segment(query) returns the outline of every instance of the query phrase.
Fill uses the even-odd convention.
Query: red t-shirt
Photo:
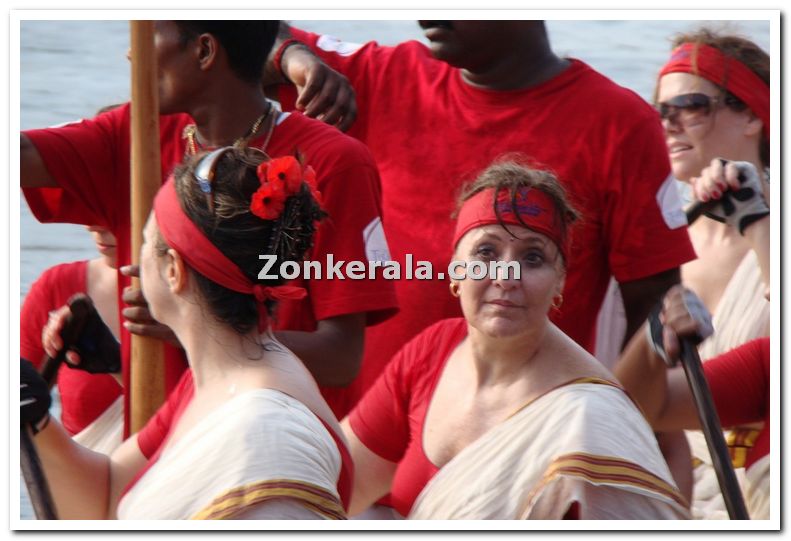
[[[138,433],[138,446],[144,456],[149,460],[145,467],[141,470],[125,488],[124,493],[128,492],[132,487],[158,459],[172,429],[177,423],[194,396],[194,382],[191,370],[187,370],[165,403]],[[354,467],[350,453],[340,437],[322,418],[317,416],[334,440],[341,456],[341,469],[337,485],[338,492],[344,508],[348,511],[353,483]]]
[[[24,193],[31,210],[39,221],[104,225],[112,230],[117,239],[118,266],[130,263],[130,117],[128,104],[88,120],[84,120],[61,127],[24,132],[36,147],[51,175],[59,184],[58,188],[25,189]],[[364,236],[370,226],[381,219],[380,190],[377,169],[367,149],[357,141],[320,122],[293,112],[276,127],[266,151],[273,156],[292,154],[298,147],[316,171],[324,206],[330,216],[321,226],[309,258],[324,262],[324,254],[333,253],[336,259],[367,261],[367,245]],[[312,280],[306,283],[309,294],[303,301],[282,301],[278,309],[276,329],[314,331],[318,320],[352,313],[367,312],[369,325],[381,320],[395,312],[396,302],[393,286],[380,278],[373,280]],[[182,136],[184,127],[193,121],[186,113],[160,116],[161,169],[163,182],[185,155],[187,142]],[[186,366],[181,351],[166,345],[166,390],[172,390]],[[337,415],[343,416],[344,389],[331,388],[326,390],[325,397]],[[129,332],[122,328],[122,345],[125,387],[129,385]],[[119,296],[129,279],[119,274]],[[261,144],[263,137],[251,141],[251,146]]]
[[[770,365],[770,352],[769,337],[763,337],[751,341],[723,354],[709,360],[702,365],[723,428],[761,421],[765,422],[753,446],[748,453],[745,462],[745,468],[749,468],[754,462],[769,454],[770,432],[770,393],[769,389]]]
[[[494,91],[475,88],[463,82],[460,70],[433,58],[427,47],[413,40],[394,47],[379,47],[375,42],[357,46],[292,28],[294,36],[307,44],[328,64],[348,77],[357,92],[358,118],[348,133],[369,145],[381,175],[386,235],[393,258],[403,265],[407,254],[432,263],[434,270],[444,272],[452,255],[451,242],[454,222],[450,217],[459,187],[504,153],[518,151],[553,170],[584,217],[574,235],[562,309],[551,317],[562,330],[589,351],[594,349],[596,317],[611,275],[621,282],[642,278],[679,266],[695,257],[672,181],[662,127],[656,112],[635,93],[617,85],[578,60],[554,79],[526,90]],[[395,283],[401,312],[395,318],[366,332],[366,351],[360,376],[354,384],[360,397],[375,380],[394,353],[411,338],[434,321],[462,315],[457,301],[449,294],[446,280],[401,280]],[[296,97],[292,86],[282,86],[280,98],[285,109],[292,108]],[[664,210],[675,229],[670,229],[659,202],[673,200]]]
[[[351,427],[355,434],[368,449],[387,460],[398,463],[391,489],[389,502],[402,516],[407,516],[415,500],[424,487],[439,470],[426,456],[422,438],[427,410],[439,379],[450,355],[467,334],[467,323],[462,317],[440,321],[427,328],[403,347],[386,367],[382,375],[368,391],[349,416]]]
[[[32,285],[24,300],[20,315],[20,354],[39,368],[46,355],[41,342],[42,331],[48,320],[49,312],[66,305],[70,297],[76,293],[87,293],[87,283],[88,261],[79,261],[58,265],[47,269]],[[61,399],[61,422],[70,434],[77,434],[90,424],[106,410],[122,393],[121,387],[112,375],[106,374],[91,374],[82,370],[74,369],[63,363],[58,371],[57,384]]]

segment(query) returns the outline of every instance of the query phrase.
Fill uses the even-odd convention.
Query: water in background
[[[21,26],[20,69],[20,128],[25,129],[49,126],[93,115],[102,106],[127,101],[129,96],[128,29],[127,21],[22,21]],[[669,54],[669,36],[713,21],[592,21],[548,21],[548,28],[553,48],[558,54],[579,58],[620,84],[634,90],[644,98],[650,100],[656,73]],[[22,197],[20,204],[20,295],[23,299],[31,284],[43,270],[58,263],[95,257],[96,253],[88,235],[80,225],[40,224],[34,219]],[[387,46],[409,39],[423,40],[421,31],[415,21],[294,21],[295,26],[322,33],[329,33],[347,41],[366,42],[374,39]],[[740,32],[769,51],[769,23],[765,21],[742,21],[728,24],[728,28]],[[32,512],[28,503],[23,501],[22,518],[32,518]]]

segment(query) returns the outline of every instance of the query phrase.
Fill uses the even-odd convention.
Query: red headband
[[[685,43],[673,50],[670,59],[660,71],[660,77],[666,74],[676,72],[688,73],[702,77],[717,85],[722,87],[746,104],[757,117],[762,121],[764,134],[769,140],[770,110],[770,92],[769,87],[758,75],[739,60],[727,55],[717,48],[702,44]]]
[[[264,304],[265,300],[302,299],[307,295],[304,288],[293,286],[283,286],[269,287],[254,283],[206,237],[184,212],[179,201],[172,174],[158,192],[153,205],[158,227],[167,244],[178,252],[184,260],[192,269],[216,283],[236,292],[255,295],[259,311],[258,332],[266,330],[268,322],[267,310]]]
[[[512,204],[510,190],[500,190],[497,199],[498,218],[493,201],[494,189],[490,188],[477,193],[465,202],[459,212],[452,244],[455,248],[463,236],[472,229],[491,224],[503,224],[527,227],[546,236],[554,242],[566,261],[567,248],[565,239],[553,201],[544,191],[523,187],[517,190],[515,205]],[[515,207],[519,216],[513,212]]]

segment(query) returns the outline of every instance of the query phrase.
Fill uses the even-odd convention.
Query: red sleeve
[[[635,103],[630,130],[620,131],[624,123],[614,123],[610,129],[615,131],[607,135],[611,143],[604,158],[607,200],[603,225],[609,246],[609,264],[616,281],[623,282],[643,278],[678,266],[696,257],[686,230],[686,218],[681,207],[681,201],[670,166],[661,124],[653,111],[646,103]]]
[[[113,179],[128,178],[128,154],[129,106],[125,105],[89,120],[82,120],[59,127],[24,131],[26,135],[36,148],[50,174],[58,184],[59,188],[30,188],[22,190],[36,219],[42,222],[60,222],[90,225],[103,225],[115,230],[120,213],[118,207],[107,202],[126,203],[126,198],[116,196],[121,188]]]
[[[45,354],[41,341],[41,332],[48,319],[48,313],[52,308],[48,294],[50,290],[48,283],[48,275],[49,271],[45,271],[32,285],[23,302],[20,315],[20,355],[31,362],[39,370]]]
[[[41,341],[41,333],[48,320],[49,312],[64,305],[72,294],[85,289],[86,260],[56,266],[46,270],[41,275],[31,286],[22,305],[20,315],[20,355],[39,368],[45,355]]]
[[[165,440],[172,426],[189,403],[194,393],[192,374],[191,370],[186,370],[183,374],[177,385],[168,396],[167,400],[154,415],[138,433],[138,446],[145,457],[150,460]]]
[[[405,453],[410,440],[409,414],[410,388],[409,380],[414,366],[422,361],[426,350],[424,338],[425,333],[421,333],[407,344],[394,356],[376,382],[366,393],[349,415],[349,422],[354,433],[367,448],[384,459],[397,463]]]
[[[278,128],[268,150],[274,155],[291,153],[296,146],[301,150],[307,162],[315,169],[323,207],[328,215],[317,231],[308,259],[321,265],[321,274],[316,278],[315,270],[309,271],[310,279],[301,281],[310,294],[310,313],[306,313],[308,303],[282,303],[278,309],[279,328],[306,329],[301,322],[308,319],[316,321],[353,313],[366,313],[369,326],[394,314],[397,303],[393,281],[383,279],[381,267],[376,270],[373,280],[368,277],[369,262],[389,260],[390,256],[382,225],[381,189],[378,171],[367,147],[360,142],[317,120],[310,119],[299,113],[292,113]],[[345,271],[350,261],[363,267],[362,279],[350,279]],[[330,267],[337,269],[329,277]],[[328,264],[331,255],[333,265]]]
[[[741,346],[709,360],[703,364],[704,372],[722,425],[726,427],[764,420],[768,403],[769,383],[769,366],[770,356],[769,337],[763,337],[746,343]]]
[[[380,184],[378,172],[370,157],[364,162],[332,171],[324,180],[322,194],[323,206],[330,214],[316,236],[315,243],[311,256],[321,263],[325,273],[323,279],[310,281],[310,289],[316,321],[347,314],[366,312],[368,326],[385,320],[396,312],[397,301],[393,283],[383,278],[381,269],[377,269],[373,280],[368,277],[368,266],[371,261],[386,261],[391,260],[382,225]],[[327,263],[330,254],[334,261],[361,262],[365,265],[364,279],[326,279]],[[341,268],[344,275],[346,263]]]
[[[422,434],[425,415],[436,385],[449,356],[467,334],[466,321],[462,318],[452,318],[439,321],[428,327],[410,341],[394,356],[376,382],[366,393],[349,415],[349,420],[354,433],[368,449],[385,459],[395,462],[400,461],[417,434]]]

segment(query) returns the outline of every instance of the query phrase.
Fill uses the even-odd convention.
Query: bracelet
[[[36,435],[47,427],[51,419],[51,415],[47,412],[45,417],[40,421],[38,425],[31,425],[31,429],[34,435]]]
[[[273,66],[275,70],[279,73],[284,76],[287,81],[291,81],[282,70],[282,58],[287,48],[293,45],[301,44],[301,42],[294,38],[289,38],[284,41],[279,47],[276,52],[273,59]]]

